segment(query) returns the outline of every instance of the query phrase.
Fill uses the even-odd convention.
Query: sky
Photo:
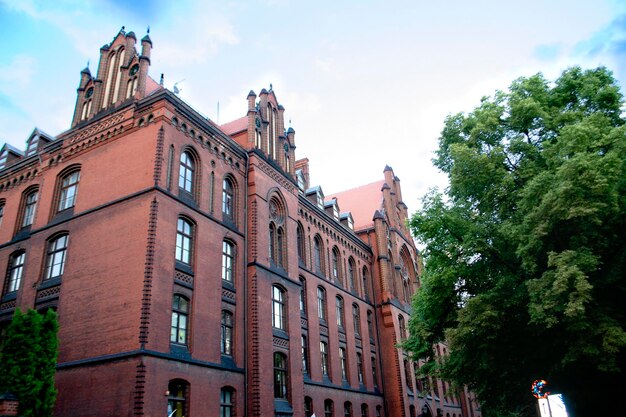
[[[401,182],[403,198],[411,213],[420,207],[420,199],[431,187],[445,188],[448,179],[431,164],[446,115],[472,111],[482,97],[507,88],[514,79],[540,72],[553,81],[564,69],[576,65],[589,69],[602,65],[613,71],[624,92],[626,87],[626,0],[535,0],[515,1],[491,0],[385,0],[336,0],[332,1],[260,0],[241,1],[109,0],[0,0],[0,144],[6,142],[24,151],[27,138],[35,127],[56,136],[70,127],[81,70],[88,65],[93,75],[97,70],[100,47],[111,42],[123,25],[141,39],[149,28],[153,46],[150,74],[157,82],[163,73],[166,88],[179,87],[179,96],[200,113],[221,124],[246,115],[248,93],[272,86],[279,102],[285,107],[286,126],[296,129],[296,157],[310,159],[311,185],[320,185],[326,195],[382,179],[385,166],[390,165]]]

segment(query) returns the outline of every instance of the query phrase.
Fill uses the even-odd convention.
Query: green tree
[[[0,392],[9,391],[16,395],[20,402],[19,409],[20,417],[42,417],[51,416],[56,398],[56,390],[54,386],[54,378],[58,347],[58,324],[55,312],[49,309],[43,315],[31,309],[24,313],[16,309],[11,323],[8,327],[0,345]]]
[[[410,323],[411,336],[404,346],[417,357],[430,359],[423,371],[467,385],[478,394],[485,416],[535,416],[536,412],[530,389],[533,379],[548,379],[550,391],[563,393],[571,416],[582,417],[594,415],[624,415],[623,403],[618,394],[624,386],[625,345],[626,179],[626,127],[620,111],[624,100],[610,71],[604,68],[585,70],[575,67],[565,71],[553,84],[540,74],[515,80],[506,92],[500,91],[486,98],[469,114],[450,115],[445,121],[434,164],[450,177],[445,195],[433,190],[423,198],[423,208],[412,216],[409,224],[416,238],[424,244],[425,272],[421,287],[413,301],[414,311]],[[439,362],[433,360],[432,344],[444,340],[449,344],[450,356]]]

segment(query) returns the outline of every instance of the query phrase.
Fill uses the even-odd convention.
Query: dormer
[[[309,162],[308,158],[304,158],[299,160],[295,161],[295,175],[298,185],[299,189],[304,193],[309,187]]]
[[[55,140],[53,137],[40,130],[35,128],[27,141],[26,153],[25,156],[28,157],[35,154],[39,153],[45,145]]]
[[[322,190],[320,186],[315,186],[306,190],[305,195],[308,200],[322,210],[324,210],[324,195]]]
[[[339,219],[340,219],[340,223],[345,227],[353,231],[354,231],[354,220],[352,216],[351,212],[345,212],[340,214]]]
[[[72,126],[90,118],[101,111],[114,107],[125,101],[144,97],[146,93],[146,83],[152,45],[151,40],[147,34],[141,41],[142,49],[140,56],[137,52],[135,46],[137,42],[134,32],[125,33],[123,27],[111,43],[103,46],[100,50],[100,60],[97,73],[95,78],[88,67],[82,70],[79,86],[77,90],[77,98]]]
[[[340,212],[338,203],[336,198],[331,199],[331,200],[324,203],[324,209],[326,213],[332,217],[337,221],[341,220],[340,219]]]
[[[5,143],[0,150],[0,170],[12,165],[24,158],[23,152],[14,147],[10,145]]]

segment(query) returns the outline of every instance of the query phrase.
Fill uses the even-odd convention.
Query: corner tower
[[[128,100],[138,99],[146,96],[146,88],[152,43],[148,34],[141,41],[142,49],[139,55],[135,48],[137,39],[133,31],[126,33],[123,26],[111,43],[103,46],[100,50],[100,59],[97,73],[94,78],[88,67],[82,70],[77,95],[76,105],[72,122],[72,127],[86,120],[103,111],[116,106]]]

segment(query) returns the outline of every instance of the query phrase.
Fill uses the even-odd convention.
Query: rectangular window
[[[64,271],[64,267],[67,247],[68,239],[68,235],[62,235],[48,243],[46,270],[44,278],[45,280],[61,277]]]
[[[329,375],[328,348],[328,346],[326,342],[322,341],[320,343],[321,366],[322,375],[327,376]]]

